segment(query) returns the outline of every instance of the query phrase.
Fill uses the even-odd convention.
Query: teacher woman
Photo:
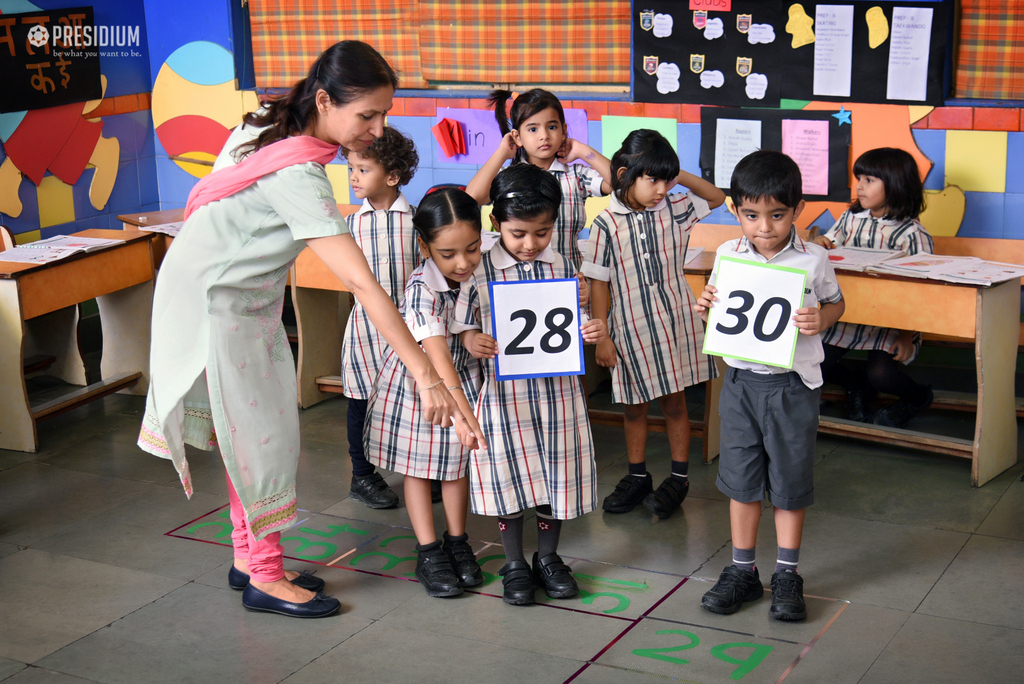
[[[235,562],[229,573],[229,586],[241,590],[245,608],[299,617],[322,617],[338,611],[340,602],[319,592],[325,583],[315,575],[284,571],[280,533],[297,520],[295,484],[299,446],[296,376],[292,355],[281,319],[287,272],[297,255],[308,245],[362,303],[371,320],[415,377],[427,421],[447,428],[454,423],[467,446],[476,441],[439,375],[411,335],[390,298],[378,284],[340,214],[323,166],[335,158],[340,146],[360,153],[380,135],[398,82],[395,72],[378,52],[361,41],[343,41],[327,49],[287,95],[244,117],[244,124],[231,135],[214,171],[192,189],[185,209],[185,223],[162,263],[154,294],[149,393],[138,445],[145,451],[172,460],[188,497],[193,490],[184,445],[210,450],[219,447],[227,472]]]

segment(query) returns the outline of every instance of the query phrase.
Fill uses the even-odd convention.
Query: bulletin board
[[[703,178],[728,192],[732,169],[740,158],[755,149],[781,150],[796,160],[804,178],[804,200],[850,202],[849,169],[849,155],[852,127],[843,117],[827,111],[703,107],[701,111],[701,138],[700,165]]]
[[[894,104],[942,105],[943,85],[950,3],[939,0],[928,2],[793,2],[789,0],[733,0],[729,11],[690,10],[691,0],[665,0],[658,2],[633,2],[632,29],[632,96],[635,101],[689,103],[728,106],[778,106],[781,99]]]

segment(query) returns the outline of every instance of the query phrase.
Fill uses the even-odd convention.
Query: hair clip
[[[518,197],[524,196],[531,193],[526,192],[510,191],[498,197],[497,200],[503,200]]]

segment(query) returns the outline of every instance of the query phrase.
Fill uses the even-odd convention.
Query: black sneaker
[[[656,490],[652,492],[644,499],[643,504],[649,511],[660,519],[668,519],[676,509],[680,507],[688,492],[689,486],[688,478],[677,477],[671,474]]]
[[[540,559],[535,551],[533,558],[533,570],[534,578],[538,585],[543,587],[548,597],[555,599],[571,598],[578,594],[578,587],[569,567],[565,564],[557,553],[551,553]]]
[[[441,482],[436,480],[431,480],[431,499],[432,503],[438,503],[442,501],[442,487]]]
[[[652,476],[647,472],[643,477],[627,474],[616,486],[614,491],[605,498],[602,506],[604,510],[613,513],[623,513],[630,512],[652,492]]]
[[[457,537],[452,537],[446,532],[443,536],[443,547],[456,574],[459,578],[460,584],[464,587],[473,587],[482,584],[483,580],[482,572],[475,555],[469,543],[467,533]]]
[[[448,556],[440,544],[428,551],[417,551],[417,561],[415,576],[423,586],[427,594],[432,597],[449,597],[458,596],[464,592]]]
[[[517,560],[506,563],[497,573],[502,577],[504,602],[513,605],[527,605],[535,603],[534,593],[536,588],[530,566],[525,560]]]
[[[923,401],[917,404],[901,399],[888,406],[881,409],[876,413],[872,421],[876,425],[895,428],[903,428],[913,416],[931,405],[935,395],[930,387],[925,387],[927,393]]]
[[[722,614],[733,614],[741,607],[742,603],[757,600],[763,596],[764,589],[760,582],[758,570],[754,567],[754,572],[745,571],[733,565],[725,567],[714,587],[703,595],[701,602],[701,607],[711,612]]]
[[[772,599],[769,614],[771,618],[786,621],[797,621],[806,619],[807,614],[805,601],[803,595],[803,578],[793,569],[783,569],[773,574],[771,579]]]
[[[397,495],[377,471],[365,476],[357,476],[353,475],[350,488],[350,495],[372,509],[382,509],[393,508],[398,505],[399,499]]]
[[[846,391],[846,398],[842,410],[842,414],[845,419],[860,422],[867,422],[871,420],[870,405],[870,394],[867,390],[860,388],[857,388]]]

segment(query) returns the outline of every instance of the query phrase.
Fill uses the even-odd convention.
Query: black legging
[[[880,350],[868,350],[868,354],[865,372],[861,373],[850,369],[839,361],[850,350],[846,348],[824,344],[825,358],[821,366],[824,380],[841,386],[847,390],[861,389],[894,395],[915,404],[923,402],[927,396],[927,389],[916,382],[902,371],[901,364],[894,360],[893,354]]]

